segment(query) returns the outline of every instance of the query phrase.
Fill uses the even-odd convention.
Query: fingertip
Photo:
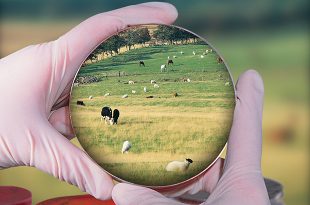
[[[166,19],[162,19],[165,21],[163,23],[172,23],[176,20],[178,16],[178,12],[175,6],[169,3],[165,2],[146,2],[148,3],[143,3],[139,5],[150,7],[157,8],[164,10],[166,15]],[[168,19],[168,22],[167,21]]]
[[[249,89],[249,88],[253,89],[257,93],[263,95],[264,93],[264,88],[263,81],[261,76],[257,71],[253,69],[250,69],[241,74],[237,82],[236,87],[237,92],[238,92]]]

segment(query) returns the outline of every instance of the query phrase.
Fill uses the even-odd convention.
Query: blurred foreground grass
[[[247,69],[253,68],[259,71],[263,77],[265,85],[265,103],[263,129],[263,151],[262,166],[264,176],[280,181],[284,186],[284,193],[285,203],[289,205],[309,205],[309,121],[309,66],[308,62],[309,50],[309,44],[308,29],[297,27],[295,28],[285,28],[272,31],[248,31],[243,33],[207,36],[207,40],[223,55],[230,68],[236,82],[238,76]],[[34,168],[16,167],[0,171],[0,185],[14,185],[24,187],[32,191],[34,203],[50,198],[67,195],[82,194],[79,190],[73,186],[58,180]],[[74,25],[76,23],[69,22],[67,23],[35,24],[11,23],[1,25],[1,55],[4,56],[24,46],[49,40],[53,40]],[[288,128],[292,132],[291,141],[277,140],[277,133],[285,132]],[[23,35],[20,34],[19,30],[23,30]],[[74,138],[73,143],[79,144]]]

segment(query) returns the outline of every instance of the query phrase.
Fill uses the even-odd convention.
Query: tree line
[[[97,60],[99,54],[103,54],[112,56],[119,53],[121,48],[124,47],[128,50],[135,48],[135,45],[140,45],[145,46],[146,43],[151,41],[152,36],[156,44],[181,44],[188,43],[192,40],[191,42],[197,42],[198,38],[194,35],[186,31],[179,29],[175,27],[170,27],[159,25],[157,29],[153,33],[151,37],[149,29],[145,28],[141,28],[123,32],[117,35],[111,37],[100,45],[95,51],[90,54],[86,60],[91,60],[89,61]]]

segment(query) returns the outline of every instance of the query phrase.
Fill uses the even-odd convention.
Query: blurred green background
[[[284,185],[284,200],[287,205],[310,205],[309,194],[309,93],[309,22],[309,0],[257,0],[253,1],[239,0],[224,0],[220,1],[210,0],[171,0],[166,1],[174,4],[179,11],[179,18],[175,24],[189,29],[208,40],[222,54],[230,68],[235,80],[246,69],[253,68],[259,71],[264,79],[265,87],[265,102],[263,124],[263,148],[262,167],[264,176],[277,180]],[[0,0],[0,57],[4,57],[9,54],[30,44],[35,44],[55,39],[86,18],[98,13],[132,4],[144,2],[144,1],[73,0],[57,1],[47,0],[43,1],[27,0]],[[53,197],[68,195],[81,194],[79,190],[73,186],[60,181],[36,169],[27,167],[17,167],[0,171],[0,185],[14,185],[26,188],[32,191],[34,203]],[[78,144],[75,138],[72,142]]]

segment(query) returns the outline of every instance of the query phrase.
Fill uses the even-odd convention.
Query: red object
[[[0,205],[31,205],[32,203],[32,197],[31,192],[23,188],[11,186],[0,186]]]
[[[39,203],[36,205],[64,205],[62,204],[69,205],[115,205],[115,203],[111,200],[104,201],[100,200],[97,199],[90,195],[81,195],[77,196],[72,196],[62,197],[51,199]]]

